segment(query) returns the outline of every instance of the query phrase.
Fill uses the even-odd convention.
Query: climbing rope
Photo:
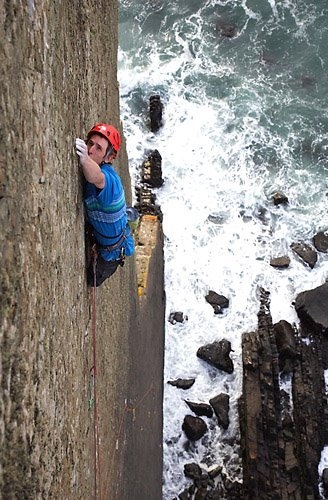
[[[95,500],[101,497],[101,483],[100,448],[99,437],[98,418],[98,405],[97,382],[97,341],[96,318],[96,276],[97,256],[96,245],[93,245],[92,249],[93,269],[94,281],[92,291],[92,328],[93,350],[93,365],[92,369],[93,373],[93,399],[94,421],[94,494]],[[99,491],[99,497],[97,496]]]
[[[144,400],[153,389],[153,383],[140,399],[135,406],[129,406],[125,403],[119,424],[118,430],[115,441],[115,449],[111,455],[110,465],[104,490],[104,494],[102,497],[102,487],[101,468],[100,451],[99,424],[99,417],[97,385],[97,378],[98,374],[97,367],[97,350],[96,293],[96,284],[97,280],[96,276],[97,260],[97,254],[96,245],[92,245],[91,254],[93,265],[93,274],[94,278],[92,292],[92,310],[91,314],[92,318],[92,338],[93,360],[93,365],[90,371],[93,375],[93,401],[89,402],[89,408],[93,405],[94,423],[94,500],[107,500],[110,483],[110,479],[116,455],[119,448],[119,441],[123,428],[125,414],[132,413],[132,421],[134,422],[136,418],[136,411],[143,402]]]

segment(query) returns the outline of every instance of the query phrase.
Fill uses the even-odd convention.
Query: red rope
[[[98,490],[99,492],[99,498],[101,498],[101,480],[100,449],[98,420],[99,422],[98,410],[97,378],[97,344],[96,315],[96,276],[97,254],[95,246],[92,249],[94,282],[92,292],[92,327],[93,349],[93,372],[94,394],[94,492],[95,500],[98,500]]]

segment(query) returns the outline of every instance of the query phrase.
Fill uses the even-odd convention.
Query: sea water
[[[196,462],[205,468],[217,463],[231,479],[241,480],[241,464],[238,445],[239,432],[237,406],[241,391],[241,339],[243,333],[256,329],[260,287],[270,292],[272,320],[276,322],[282,319],[299,324],[292,302],[299,292],[321,285],[328,277],[328,254],[319,253],[314,270],[303,263],[290,249],[292,242],[304,241],[310,244],[315,233],[328,230],[328,105],[327,85],[328,55],[327,0],[121,0],[119,32],[119,78],[122,121],[126,138],[133,185],[138,182],[141,164],[149,151],[156,149],[161,153],[164,186],[154,191],[163,213],[165,271],[166,315],[179,310],[188,318],[182,323],[166,323],[164,390],[164,449],[163,499],[168,500],[177,496],[188,484],[182,470],[186,463]],[[230,395],[229,429],[223,431],[204,416],[209,428],[205,438],[189,446],[181,427],[185,414],[192,414],[184,401],[205,402],[222,392]],[[229,374],[211,368],[196,356],[198,347],[222,339],[231,341],[234,372]],[[163,126],[156,134],[149,132],[149,96],[159,94],[164,105]],[[210,289],[229,298],[229,307],[216,316],[205,298]],[[195,383],[187,392],[166,383],[178,378],[195,378]],[[288,255],[292,261],[287,269],[272,268],[270,258]],[[274,205],[273,196],[277,191],[288,197],[288,205]],[[235,31],[231,39],[222,35],[222,26],[232,26]]]

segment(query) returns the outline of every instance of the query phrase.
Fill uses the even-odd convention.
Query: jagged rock
[[[328,251],[328,234],[322,232],[318,232],[313,238],[313,243],[316,249],[320,252],[327,253]]]
[[[193,412],[194,413],[198,416],[206,416],[210,418],[213,416],[213,411],[210,405],[203,403],[196,403],[188,401],[185,400],[186,403]]]
[[[328,468],[324,468],[322,472],[322,483],[323,489],[325,493],[327,496],[328,498]]]
[[[150,127],[152,132],[156,132],[161,128],[162,124],[162,119],[163,105],[162,103],[159,95],[152,95],[149,99],[149,103],[150,123]]]
[[[190,415],[186,415],[184,419],[184,421],[182,425],[182,429],[185,433],[188,439],[192,441],[196,441],[200,439],[205,434],[207,430],[207,426],[203,419],[199,417],[195,417]]]
[[[149,153],[147,159],[142,163],[141,172],[142,170],[141,177],[141,182],[146,184],[151,187],[159,188],[163,185],[164,181],[162,177],[162,167],[161,169],[162,158],[159,152],[155,149]]]
[[[212,406],[217,417],[219,426],[224,427],[222,428],[227,429],[229,425],[229,401],[230,399],[228,394],[221,393],[215,397],[211,399],[210,398],[210,403]]]
[[[184,390],[191,388],[195,381],[195,378],[187,379],[183,379],[179,378],[173,381],[169,381],[167,382],[168,384]]]
[[[214,465],[216,466],[212,466],[208,471],[209,477],[213,479],[214,479],[220,475],[222,471],[223,467],[220,465]]]
[[[194,463],[184,464],[184,472],[185,476],[194,480],[194,479],[198,479],[200,478],[202,474],[202,470],[200,466],[198,464]]]
[[[312,268],[310,269],[314,268],[315,265],[317,261],[317,254],[315,250],[307,244],[303,242],[298,242],[300,243],[292,243],[291,245],[291,249],[305,262]]]
[[[277,192],[273,195],[273,199],[274,205],[287,204],[288,204],[289,201],[287,196],[279,192]]]
[[[295,309],[302,323],[308,328],[318,333],[328,334],[328,281],[318,287],[311,290],[305,291],[297,295],[295,303]]]
[[[325,394],[324,371],[322,358],[323,336],[311,336],[311,342],[303,342],[298,331],[294,330],[294,343],[290,338],[292,330],[284,323],[284,332],[279,341],[283,347],[287,336],[288,351],[293,355],[296,350],[293,367],[293,375],[290,379],[292,398],[292,404],[285,405],[283,401],[286,397],[286,392],[280,390],[278,352],[269,305],[269,295],[261,292],[261,303],[258,315],[258,331],[244,334],[242,340],[243,382],[243,392],[239,402],[241,445],[243,464],[243,490],[240,498],[263,500],[278,498],[319,498],[318,488],[317,469],[322,449],[327,440],[327,428],[328,410]]]
[[[293,367],[293,361],[297,355],[295,337],[295,332],[292,326],[286,320],[282,320],[275,324],[274,325],[274,329],[275,337],[279,358],[279,366],[280,370],[284,373],[288,373],[292,371]]]
[[[211,304],[214,310],[215,314],[217,314],[222,313],[222,309],[230,307],[229,306],[229,299],[228,299],[224,296],[219,294],[214,291],[210,290],[206,296],[205,297],[206,301],[210,304]]]
[[[217,24],[216,25],[216,30],[221,36],[229,38],[233,38],[236,34],[237,31],[236,26],[230,23],[226,22],[222,20],[218,20]]]
[[[184,315],[183,312],[171,312],[169,316],[169,322],[172,324],[178,323],[182,323],[187,320],[188,320],[188,316]]]
[[[280,256],[282,257],[272,258],[270,261],[270,265],[273,267],[282,268],[286,268],[289,266],[290,262],[290,258],[287,256]]]
[[[232,350],[231,348],[231,344],[228,340],[224,339],[221,341],[216,341],[211,344],[208,344],[199,348],[196,356],[213,366],[228,373],[232,373],[234,369],[232,360],[229,355]]]
[[[145,186],[136,187],[136,192],[137,204],[136,202],[135,207],[140,214],[145,214],[157,216],[162,223],[163,215],[160,206],[156,204],[156,197],[149,187]]]

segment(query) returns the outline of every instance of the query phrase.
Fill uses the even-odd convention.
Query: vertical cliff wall
[[[86,252],[82,195],[82,180],[73,146],[75,137],[84,137],[88,129],[97,121],[108,121],[121,129],[119,117],[119,98],[116,69],[117,57],[118,1],[100,0],[95,3],[84,0],[28,2],[0,0],[1,79],[0,186],[1,313],[0,334],[1,355],[0,442],[1,455],[0,488],[3,498],[35,499],[40,498],[122,498],[123,482],[135,480],[135,462],[141,459],[138,447],[126,463],[127,445],[134,431],[133,422],[126,424],[128,393],[132,398],[130,382],[136,362],[135,341],[141,333],[135,262],[134,256],[107,282],[97,290],[96,330],[97,374],[100,449],[96,471],[94,465],[93,337],[91,302],[91,291],[86,287],[85,272]],[[122,177],[129,200],[131,193],[126,155],[123,151],[114,165]],[[149,315],[152,307],[151,298],[142,305]],[[151,429],[156,433],[160,431],[160,417]],[[160,251],[155,266],[164,265]],[[154,384],[162,388],[158,374]],[[160,483],[154,496],[160,498]],[[147,481],[159,477],[157,471]]]

